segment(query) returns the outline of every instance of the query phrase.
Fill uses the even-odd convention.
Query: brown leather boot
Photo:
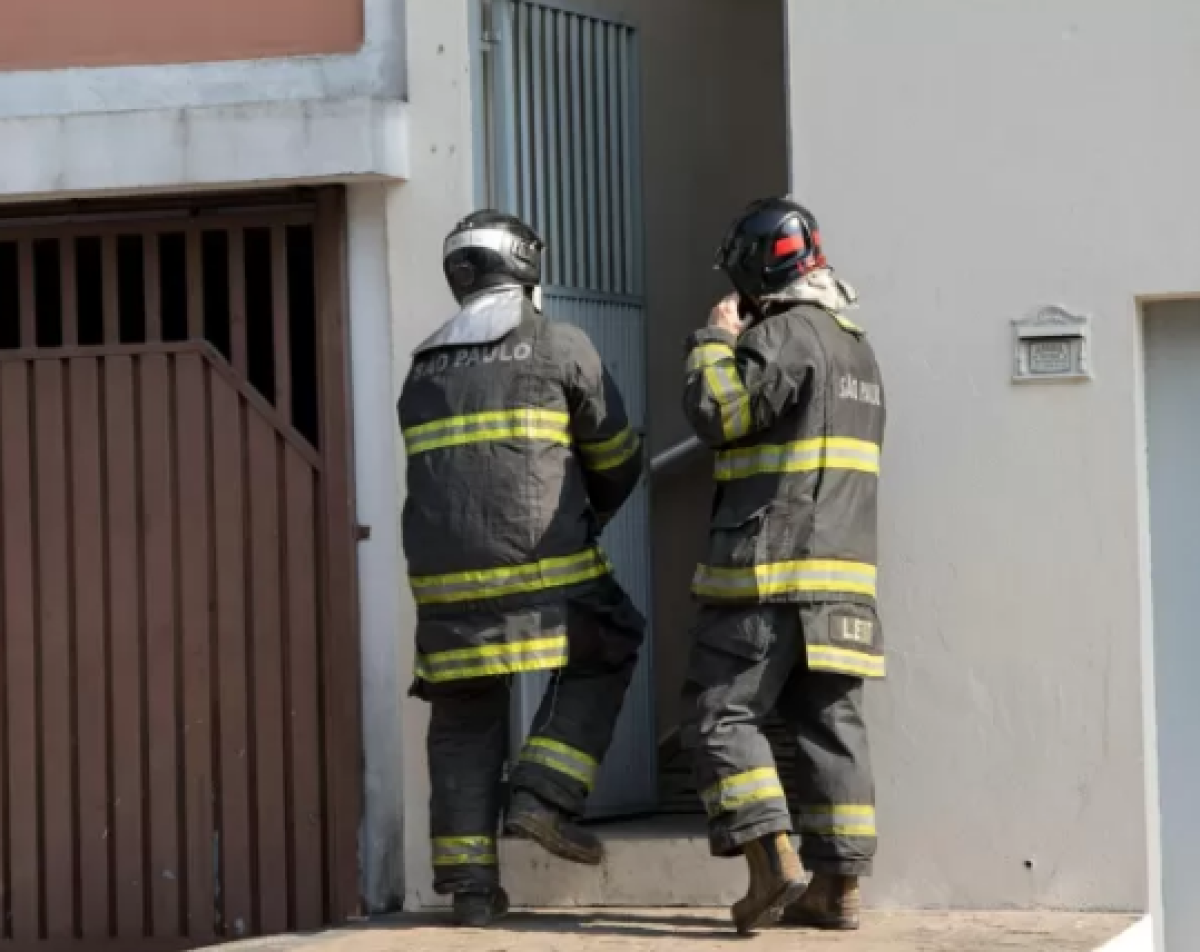
[[[747,844],[744,851],[749,869],[750,879],[747,895],[733,905],[732,915],[738,933],[747,934],[777,922],[784,909],[799,897],[805,888],[800,862],[786,834],[773,834]]]
[[[554,855],[567,861],[587,865],[600,865],[604,857],[603,845],[595,835],[572,821],[559,809],[541,800],[535,795],[526,791],[518,791],[513,795],[507,818],[506,828],[509,833],[531,840]]]
[[[782,921],[784,925],[829,930],[856,930],[860,927],[861,897],[858,877],[817,873],[813,878],[801,897],[784,911]]]

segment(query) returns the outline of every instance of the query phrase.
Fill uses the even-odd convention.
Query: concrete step
[[[594,827],[606,846],[606,860],[600,867],[586,867],[560,861],[532,843],[513,839],[503,840],[501,850],[505,884],[515,905],[534,908],[575,907],[718,907],[728,905],[746,892],[746,873],[743,861],[711,857],[701,818],[656,817],[650,820]]]

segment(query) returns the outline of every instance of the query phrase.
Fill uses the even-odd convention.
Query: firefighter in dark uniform
[[[710,846],[715,856],[745,855],[750,871],[749,893],[732,908],[736,926],[745,933],[777,921],[820,928],[851,929],[859,927],[859,877],[869,874],[876,846],[874,791],[863,712],[863,681],[885,676],[882,635],[876,611],[876,529],[879,462],[886,417],[880,370],[864,332],[845,315],[856,295],[826,264],[816,220],[806,209],[786,198],[756,202],[734,223],[716,262],[738,291],[715,307],[709,326],[689,339],[685,411],[699,438],[716,450],[714,503],[706,561],[697,568],[693,592],[702,604],[689,665],[687,739],[695,748],[698,788],[710,819]],[[794,820],[761,723],[773,711],[782,716],[799,748],[799,815]],[[802,838],[799,858],[790,843],[792,831]],[[800,862],[814,875],[806,889]]]
[[[407,493],[402,537],[418,612],[416,693],[433,706],[427,744],[432,783],[431,828],[436,890],[454,896],[455,921],[466,926],[486,926],[507,911],[507,898],[500,885],[496,840],[507,751],[511,677],[523,672],[555,672],[529,738],[510,772],[507,829],[570,861],[598,865],[602,857],[598,839],[577,824],[611,739],[643,638],[644,621],[612,577],[610,565],[598,544],[601,531],[635,489],[644,463],[640,438],[630,426],[621,396],[586,334],[572,326],[547,320],[539,311],[542,242],[533,230],[512,216],[484,210],[463,220],[445,241],[444,271],[462,310],[417,349],[398,406],[407,457]]]

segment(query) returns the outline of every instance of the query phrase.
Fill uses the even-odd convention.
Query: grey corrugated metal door
[[[476,88],[480,149],[478,189],[493,205],[531,221],[548,242],[544,307],[550,317],[579,325],[589,333],[625,396],[633,426],[644,430],[646,385],[636,32],[629,26],[544,0],[485,0],[477,10],[481,56]],[[656,734],[650,637],[590,807],[593,815],[611,816],[654,809],[657,797]],[[604,543],[623,585],[646,616],[651,614],[651,571],[647,490],[643,484],[605,534]],[[523,741],[548,679],[524,677],[515,693],[514,743]]]

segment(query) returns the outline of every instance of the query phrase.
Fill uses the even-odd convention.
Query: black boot
[[[558,808],[546,803],[527,791],[517,791],[513,796],[507,818],[507,830],[510,834],[532,840],[552,854],[570,862],[586,865],[599,865],[603,858],[603,848],[598,838],[572,821]]]
[[[455,893],[453,901],[453,920],[456,926],[477,929],[487,928],[506,916],[509,910],[508,896],[503,888],[497,886],[490,889],[482,888],[472,891]]]

